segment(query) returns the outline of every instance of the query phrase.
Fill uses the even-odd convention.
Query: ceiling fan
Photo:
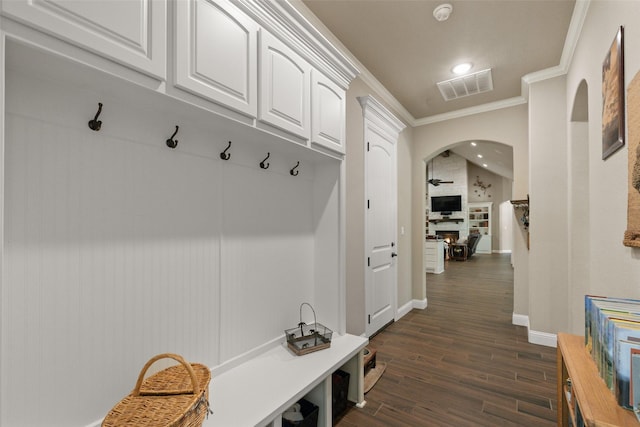
[[[435,178],[433,178],[434,174],[433,163],[433,159],[431,162],[431,168],[430,166],[432,178],[427,181],[430,184],[437,187],[441,184],[453,184],[454,182],[455,181],[447,180],[443,180]],[[448,149],[447,151],[447,156],[444,157],[448,157]]]

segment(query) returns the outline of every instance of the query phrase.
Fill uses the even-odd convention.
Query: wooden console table
[[[577,426],[578,411],[580,413],[586,427],[594,427],[631,426],[638,427],[640,424],[632,411],[625,409],[618,405],[617,401],[600,376],[594,362],[585,347],[583,336],[559,333],[557,349],[557,382],[558,412],[557,423],[559,427]],[[570,378],[570,387],[567,383]]]

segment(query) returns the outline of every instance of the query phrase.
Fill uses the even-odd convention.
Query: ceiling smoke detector
[[[446,3],[438,6],[434,9],[433,14],[434,18],[438,21],[440,22],[445,21],[449,18],[451,13],[452,13],[453,8],[451,4]]]

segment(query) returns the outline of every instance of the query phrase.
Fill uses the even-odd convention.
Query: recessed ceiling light
[[[466,73],[467,72],[472,68],[472,64],[470,63],[462,63],[457,65],[452,68],[452,72],[457,75],[461,75]]]
[[[477,143],[475,142],[471,142],[471,144],[470,142],[471,146],[475,147],[476,145],[477,147]]]
[[[485,163],[483,163],[483,167],[487,168],[489,166]]]
[[[477,154],[478,159],[479,158],[483,158],[483,155],[481,154]]]

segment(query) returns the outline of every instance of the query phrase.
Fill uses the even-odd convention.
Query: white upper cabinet
[[[121,0],[117,1],[103,0],[86,1],[70,0],[12,0],[1,2],[3,14],[73,44],[162,80],[166,79],[166,54],[167,4],[165,0]]]
[[[345,154],[345,111],[346,105],[345,96],[346,92],[319,72],[313,70],[312,77],[312,144],[321,146],[340,154]]]
[[[190,0],[176,2],[176,86],[202,97],[223,105],[253,118],[257,116],[257,24],[229,2],[225,0]]]
[[[265,30],[260,30],[259,80],[260,90],[259,120],[307,140],[310,136],[310,120],[311,66],[296,53]]]

